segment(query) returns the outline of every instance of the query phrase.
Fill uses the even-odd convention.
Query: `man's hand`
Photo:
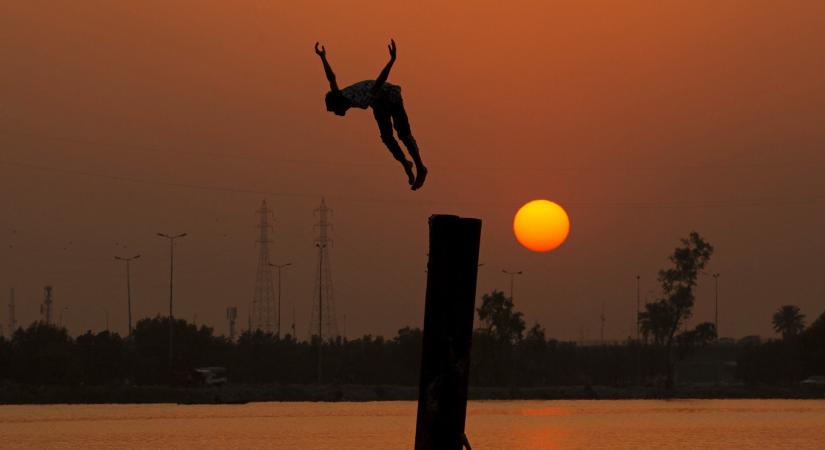
[[[386,81],[389,75],[391,69],[396,59],[396,44],[392,38],[388,47],[390,55],[390,61],[389,61],[376,79],[372,89],[372,95],[378,95],[382,87]]]
[[[390,54],[391,60],[395,60],[396,58],[396,45],[393,39],[391,39],[390,45],[388,45],[389,52]]]
[[[337,84],[335,75],[326,58],[326,51],[324,46],[322,44],[319,49],[319,42],[315,42],[315,53],[320,57],[323,64],[324,69],[326,77],[330,84],[331,91],[339,91]]]

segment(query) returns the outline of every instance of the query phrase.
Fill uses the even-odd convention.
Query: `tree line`
[[[472,346],[470,384],[476,386],[532,387],[574,385],[614,385],[656,384],[673,388],[677,363],[714,342],[717,334],[713,323],[702,323],[689,329],[684,326],[692,314],[697,277],[709,262],[714,248],[696,233],[691,233],[670,256],[671,266],[660,271],[661,297],[645,306],[639,317],[642,340],[629,340],[623,345],[584,346],[547,337],[545,329],[537,323],[528,329],[522,314],[505,294],[497,290],[482,296]],[[282,337],[258,330],[245,332],[233,341],[204,325],[199,327],[178,318],[172,325],[174,340],[172,366],[169,359],[169,318],[161,316],[139,320],[130,338],[106,331],[71,337],[65,328],[40,322],[16,330],[10,339],[0,338],[0,379],[30,385],[97,385],[130,383],[142,385],[189,384],[195,367],[226,366],[230,382],[251,383],[310,384],[318,381],[319,341],[302,342],[289,335]],[[805,317],[795,305],[784,305],[771,320],[781,339],[735,346],[737,379],[749,383],[791,384],[811,375],[825,373],[825,312],[806,329]],[[417,386],[422,342],[422,330],[405,326],[392,339],[368,335],[353,340],[337,339],[321,343],[323,381],[327,383]]]
[[[165,316],[139,320],[131,340],[106,331],[70,337],[65,328],[38,322],[17,330],[11,339],[0,338],[0,379],[35,385],[97,385],[127,383],[150,385],[188,382],[193,368],[207,366],[226,366],[231,382],[255,383],[307,384],[317,382],[317,342],[300,342],[289,336],[282,338],[261,331],[245,332],[235,341],[214,334],[212,328],[175,320],[174,371],[169,370],[168,347],[168,320]],[[504,386],[535,387],[557,385],[631,385],[657,381],[667,386],[671,365],[670,352],[664,342],[628,340],[624,345],[581,346],[576,343],[548,339],[545,331],[538,323],[527,329],[521,315],[503,293],[495,291],[484,296],[480,312],[480,326],[474,333],[472,352],[471,384],[477,386]],[[418,381],[422,334],[421,329],[405,327],[392,339],[367,335],[357,339],[328,341],[323,344],[323,371],[326,382],[373,385],[416,385]],[[781,384],[793,383],[811,375],[825,373],[825,317],[825,313],[809,326],[779,339],[736,346],[737,378],[748,383]],[[673,359],[677,359],[688,349],[681,347]]]

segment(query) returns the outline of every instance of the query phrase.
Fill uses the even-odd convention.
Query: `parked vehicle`
[[[819,375],[815,375],[810,377],[800,382],[804,386],[821,387],[825,387],[825,376]]]
[[[201,384],[208,386],[217,386],[225,384],[229,381],[226,376],[227,370],[225,367],[202,367],[200,368],[195,368],[194,371]]]

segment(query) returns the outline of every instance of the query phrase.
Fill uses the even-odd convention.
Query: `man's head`
[[[346,112],[351,106],[349,100],[338,90],[332,90],[327,93],[325,98],[326,106],[328,111],[333,112],[337,115],[344,116]]]

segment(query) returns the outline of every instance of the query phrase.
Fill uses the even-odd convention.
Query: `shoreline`
[[[418,401],[418,388],[414,386],[364,385],[322,385],[236,384],[212,387],[128,386],[35,386],[8,384],[0,386],[0,405],[55,404],[141,404],[164,403],[191,404],[242,404],[254,402],[358,402],[381,401]],[[678,386],[673,392],[652,387],[576,386],[558,386],[523,388],[489,387],[470,387],[469,400],[641,400],[696,399],[825,399],[825,388],[814,389],[797,386],[755,386],[735,385],[701,386]]]

